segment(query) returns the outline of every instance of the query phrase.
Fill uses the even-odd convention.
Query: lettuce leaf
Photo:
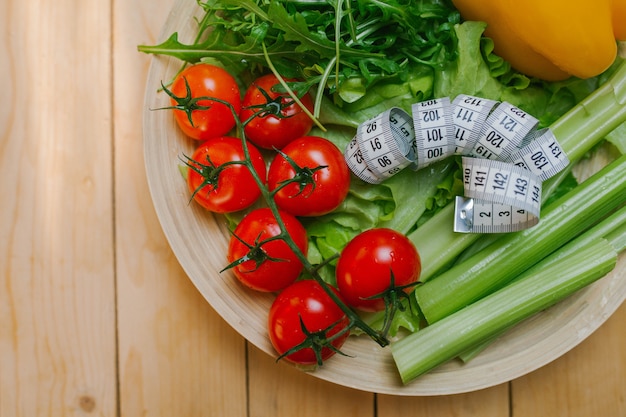
[[[468,21],[454,25],[457,42],[456,59],[450,61],[439,70],[420,64],[414,64],[409,76],[390,78],[370,86],[360,98],[350,103],[330,104],[351,118],[362,122],[392,107],[399,107],[409,111],[413,103],[435,97],[447,96],[452,98],[461,93],[510,102],[538,117],[541,125],[549,125],[597,87],[597,81],[572,79],[557,83],[547,83],[519,74],[507,63],[493,53],[493,42],[484,36],[485,23]],[[349,195],[344,204],[333,213],[307,222],[306,226],[310,237],[309,258],[313,264],[321,264],[337,255],[349,240],[358,233],[374,227],[389,227],[408,234],[463,192],[458,158],[450,158],[428,168],[415,172],[408,169],[378,185],[366,184],[354,177]],[[349,129],[337,137],[335,133],[336,126],[331,126],[324,134],[343,150],[351,138]],[[319,270],[328,282],[334,283],[334,262],[330,262]]]

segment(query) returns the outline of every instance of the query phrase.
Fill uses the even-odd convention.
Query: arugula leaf
[[[270,3],[268,14],[272,22],[274,29],[282,30],[285,40],[295,42],[294,51],[299,52],[314,51],[322,58],[332,58],[336,57],[336,41],[329,39],[325,33],[320,31],[310,31],[308,24],[304,16],[298,13],[289,14],[287,11],[279,2],[274,1]],[[385,57],[381,54],[373,54],[368,52],[346,47],[339,40],[341,55],[357,58]]]
[[[438,69],[457,56],[455,24],[461,18],[450,1],[436,0],[406,1],[396,0],[382,2],[378,0],[288,1],[266,0],[208,0],[200,4],[207,13],[199,22],[198,33],[204,35],[198,41],[187,44],[180,42],[176,33],[159,45],[140,45],[138,50],[148,53],[173,56],[185,62],[194,63],[208,59],[219,60],[227,70],[238,76],[245,72],[256,73],[265,71],[269,58],[283,76],[301,78],[304,86],[317,89],[318,93],[333,96],[338,105],[358,100],[368,93],[368,89],[391,78],[405,80],[409,78],[414,70],[424,65]],[[317,101],[315,114],[319,116],[321,103]],[[263,55],[262,45],[268,50],[268,58]]]

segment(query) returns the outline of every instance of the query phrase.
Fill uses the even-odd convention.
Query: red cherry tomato
[[[394,287],[400,287],[417,282],[421,271],[421,261],[418,253],[412,242],[404,235],[394,230],[383,228],[378,228],[362,232],[350,241],[342,251],[338,260],[336,271],[337,286],[341,295],[348,305],[364,311],[381,311],[386,307],[383,298],[366,299],[382,293],[391,287],[391,271],[393,271]],[[405,289],[407,293],[413,290],[413,286]]]
[[[348,326],[348,318],[332,299],[316,281],[308,279],[298,281],[286,288],[277,296],[270,309],[268,320],[268,330],[271,343],[277,352],[282,355],[305,340],[306,336],[302,329],[300,318],[305,326],[307,332],[311,333],[329,329],[325,334],[327,339],[343,330]],[[284,357],[288,360],[295,363],[308,365],[318,363],[313,348],[305,348]],[[335,338],[331,343],[336,349],[340,349],[349,335],[348,331]],[[325,346],[321,351],[321,359],[326,360],[336,352]]]
[[[249,207],[259,198],[261,192],[250,171],[246,166],[239,164],[233,164],[226,167],[214,178],[221,165],[228,162],[245,160],[241,139],[230,137],[221,137],[207,140],[198,147],[188,162],[187,175],[188,187],[196,202],[212,212],[221,213],[235,212]],[[248,144],[250,158],[256,171],[262,180],[266,178],[266,168],[264,160],[258,149],[252,145]]]
[[[178,75],[171,86],[170,90],[178,99],[171,98],[171,105],[176,106],[184,98],[213,97],[231,103],[237,114],[241,108],[241,93],[236,81],[226,70],[217,66],[201,63],[186,68]],[[232,111],[225,104],[209,100],[198,100],[195,104],[199,106],[209,106],[209,109],[197,109],[192,111],[191,116],[193,124],[189,121],[188,114],[182,110],[174,110],[174,114],[177,124],[186,135],[197,140],[204,140],[225,135],[232,130],[235,125],[235,121]],[[187,84],[192,96],[188,97]]]
[[[283,148],[282,152],[286,155],[300,168],[308,168],[313,171],[310,176],[312,183],[301,186],[300,181],[287,184],[275,194],[274,199],[278,207],[296,216],[318,216],[329,213],[338,207],[344,200],[350,188],[350,171],[340,150],[331,142],[323,138],[314,136],[306,136],[293,141]],[[268,171],[268,186],[272,191],[278,188],[282,182],[294,178],[297,172],[288,160],[278,153],[272,162]]]
[[[279,291],[295,281],[303,270],[303,265],[290,247],[283,240],[277,239],[260,245],[259,247],[264,257],[259,265],[253,258],[231,268],[235,275],[242,284],[257,291],[270,292]],[[281,231],[276,219],[269,208],[261,208],[252,211],[243,218],[235,229],[229,243],[228,254],[228,261],[231,262],[248,257],[254,258],[251,248],[269,238],[279,235]],[[307,233],[302,225],[296,218],[285,212],[279,212],[280,216],[285,225],[287,231],[301,252],[306,256],[308,247]]]
[[[270,114],[260,117],[256,117],[246,124],[244,131],[247,138],[261,148],[268,149],[281,149],[292,140],[308,134],[313,124],[312,120],[302,109],[287,93],[278,93],[274,90],[274,86],[280,86],[278,79],[272,73],[260,77],[252,83],[245,93],[239,118],[244,122],[260,109],[256,106],[267,104],[268,100],[261,91],[265,91],[271,100],[284,104],[294,102],[280,111],[281,117]],[[305,107],[311,112],[313,111],[313,101],[308,93],[299,99]],[[295,80],[286,79],[287,83]]]

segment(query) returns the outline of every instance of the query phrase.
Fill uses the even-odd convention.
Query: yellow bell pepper
[[[510,62],[513,67],[524,74],[551,81],[563,80],[571,76],[587,78],[600,74],[613,63],[617,55],[617,40],[626,40],[626,0],[524,0],[520,1],[504,0],[452,0],[465,20],[483,21],[488,24],[484,34],[493,40],[495,53]]]

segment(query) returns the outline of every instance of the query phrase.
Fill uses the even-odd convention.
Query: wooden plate
[[[487,388],[516,378],[532,371],[556,359],[580,343],[601,325],[620,305],[626,297],[626,260],[622,254],[616,270],[596,283],[557,305],[519,325],[466,365],[452,361],[405,386],[400,381],[389,348],[383,349],[367,338],[350,338],[343,350],[353,358],[336,356],[310,375],[341,385],[371,392],[410,396],[454,394]],[[146,91],[144,121],[144,150],[148,182],[154,205],[163,230],[176,257],[196,287],[213,308],[237,331],[250,342],[270,355],[276,356],[266,334],[266,318],[273,296],[244,289],[231,274],[218,272],[225,266],[228,232],[224,220],[219,216],[213,216],[194,204],[188,204],[189,194],[178,170],[181,154],[191,155],[194,143],[179,132],[170,111],[150,111],[168,104],[167,95],[156,92],[160,82],[169,80],[180,67],[180,61],[164,57],[154,57],[150,68]],[[200,12],[197,3],[186,0],[179,0],[174,6],[161,34],[161,40],[178,30],[181,41],[190,42],[194,35],[195,25],[191,17]]]

